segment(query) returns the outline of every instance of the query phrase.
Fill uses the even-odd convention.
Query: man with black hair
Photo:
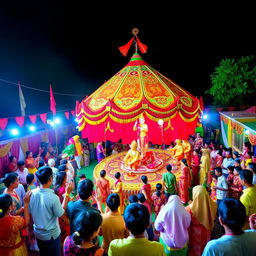
[[[138,203],[139,199],[138,201],[138,196],[136,195],[130,195],[128,199],[128,200],[130,204],[133,203]]]
[[[126,256],[137,255],[160,256],[164,255],[164,247],[159,243],[155,241],[151,241],[147,240],[144,236],[144,232],[149,225],[149,212],[145,206],[137,203],[132,203],[126,207],[124,214],[125,227],[129,230],[130,234],[129,238],[120,239],[116,239],[111,242],[109,246],[108,255],[111,256],[119,255]]]
[[[243,190],[243,194],[241,195],[240,200],[245,207],[246,208],[246,212],[247,220],[244,228],[246,229],[249,227],[248,223],[248,219],[251,214],[256,213],[256,186],[252,184],[253,177],[253,173],[249,170],[245,169],[241,171],[240,172],[240,176],[241,184],[247,188]]]
[[[163,185],[165,189],[165,193],[167,197],[167,200],[170,195],[177,194],[177,186],[176,177],[172,172],[172,165],[168,164],[166,167],[167,172],[164,173],[162,177]]]
[[[32,190],[32,194],[29,205],[34,224],[34,231],[37,241],[41,256],[56,256],[60,255],[61,251],[61,246],[60,235],[61,231],[59,226],[58,219],[60,217],[64,214],[67,204],[70,198],[70,193],[72,190],[72,186],[68,183],[66,187],[66,191],[62,205],[61,204],[59,198],[50,187],[51,187],[53,179],[52,169],[47,166],[43,166],[37,170],[36,175],[37,178],[40,183],[40,187]]]
[[[254,256],[256,252],[256,230],[246,230],[245,233],[242,229],[246,220],[246,210],[244,206],[241,202],[236,199],[232,198],[225,198],[220,202],[218,210],[220,224],[225,228],[225,234],[221,238],[209,241],[204,249],[203,256],[213,256],[217,255],[228,256],[230,255],[235,256]]]
[[[28,170],[29,169],[25,168],[25,162],[23,161],[18,161],[17,166],[18,166],[18,170],[17,168],[16,173],[18,174],[20,183],[24,186],[25,190],[27,186],[25,185],[27,185],[26,181],[26,177],[28,174]]]
[[[90,201],[93,191],[94,186],[93,182],[89,179],[84,179],[79,182],[78,187],[78,194],[80,199],[76,201],[72,201],[68,203],[67,210],[68,217],[70,221],[70,231],[71,235],[75,231],[74,222],[77,217],[81,211],[94,211],[101,212],[97,209],[93,207],[92,207],[89,201]]]
[[[103,235],[103,241],[102,246],[106,253],[108,252],[109,243],[113,240],[115,239],[119,239],[126,238],[129,234],[129,233],[125,228],[124,220],[120,213],[119,214],[118,208],[120,205],[120,199],[118,195],[119,194],[113,193],[108,196],[106,202],[107,205],[106,212],[103,216],[103,222],[102,222],[100,235]]]
[[[222,169],[221,167],[217,167],[214,169],[215,173],[215,174],[218,178],[217,185],[212,189],[216,189],[217,203],[218,205],[220,202],[220,201],[227,197],[228,187],[228,185],[226,179],[222,173]]]
[[[247,167],[248,169],[248,170],[252,171],[253,175],[253,179],[252,184],[255,185],[256,185],[256,163],[252,162],[253,163],[249,163]]]

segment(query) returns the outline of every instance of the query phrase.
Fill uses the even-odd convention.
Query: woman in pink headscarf
[[[190,225],[191,220],[191,216],[185,209],[181,201],[179,196],[175,195],[171,195],[168,200],[167,204],[161,209],[155,221],[155,229],[160,232],[160,243],[164,245],[166,255],[187,255],[188,249],[187,245],[189,236],[188,233],[188,229]]]

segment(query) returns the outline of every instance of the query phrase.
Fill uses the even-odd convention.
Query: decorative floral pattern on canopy
[[[194,134],[197,123],[203,107],[203,102],[154,69],[145,62],[138,53],[135,53],[128,64],[100,87],[92,94],[77,105],[76,110],[79,126],[79,130],[82,131],[82,137],[88,138],[90,142],[95,142],[108,140],[115,141],[122,139],[122,142],[126,144],[131,142],[136,136],[136,132],[132,131],[133,124],[139,117],[143,113],[149,128],[149,141],[155,144],[168,144],[178,138],[183,139],[187,139],[189,135]],[[164,121],[164,138],[161,134],[160,128],[157,122],[160,118]]]

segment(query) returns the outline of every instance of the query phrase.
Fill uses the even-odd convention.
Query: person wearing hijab
[[[190,214],[186,211],[181,201],[179,196],[175,195],[171,195],[168,200],[167,204],[161,209],[155,221],[155,228],[160,234],[160,243],[164,245],[166,256],[173,255],[187,255],[188,249],[187,243],[189,238],[188,231],[189,225],[190,227],[191,218]]]
[[[207,183],[207,176],[210,169],[210,152],[209,148],[203,148],[201,149],[202,153],[202,156],[200,162],[201,162],[200,166],[199,177],[199,184],[202,185]]]
[[[216,218],[217,205],[209,196],[208,192],[202,185],[198,185],[193,188],[192,193],[193,200],[191,204],[186,207],[187,212],[191,215],[191,224],[189,230],[189,251],[188,255],[193,256],[202,255],[205,246],[210,239],[212,228],[213,230],[215,216]]]

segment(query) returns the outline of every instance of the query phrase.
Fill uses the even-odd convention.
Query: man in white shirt
[[[16,173],[18,174],[20,183],[24,186],[25,189],[27,185],[26,178],[28,174],[28,170],[29,169],[25,168],[25,162],[23,161],[18,161],[17,166],[18,166],[18,170],[17,168]]]
[[[250,221],[251,230],[247,230],[243,231],[242,229],[246,220],[246,212],[245,208],[243,204],[237,200],[233,198],[227,198],[220,202],[218,211],[220,224],[224,227],[225,233],[221,238],[209,241],[204,249],[203,256],[214,256],[218,255],[227,256],[231,255],[234,256],[255,256],[256,248],[256,242],[255,244],[256,237],[255,222],[251,219],[256,216],[252,216]]]
[[[222,172],[226,179],[229,174],[229,172],[227,168],[227,167],[233,165],[233,160],[231,156],[231,152],[230,151],[226,151],[225,156],[226,156],[223,161],[222,164]]]
[[[222,169],[219,167],[217,167],[213,170],[215,170],[215,174],[218,178],[217,186],[214,187],[215,190],[216,188],[217,203],[219,206],[220,201],[227,197],[228,185],[226,180],[222,173]]]

